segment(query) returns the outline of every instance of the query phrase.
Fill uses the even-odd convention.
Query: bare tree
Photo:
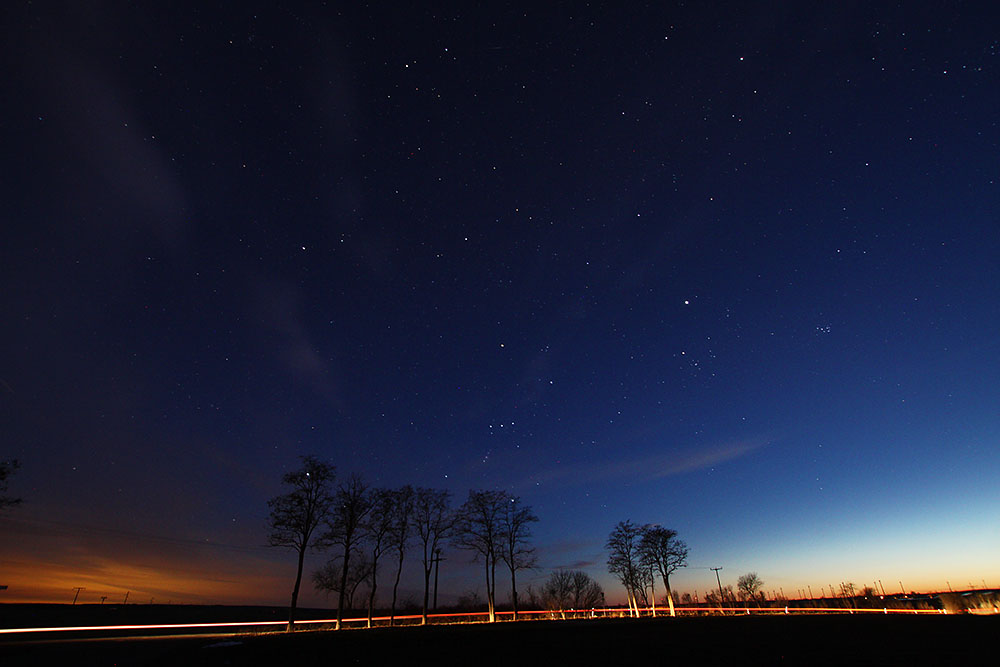
[[[567,570],[559,569],[552,573],[542,586],[540,602],[546,610],[560,612],[561,617],[565,619],[565,610],[573,608],[572,601],[572,572]]]
[[[472,590],[467,593],[459,596],[455,606],[459,609],[470,611],[481,609],[482,601],[477,590]]]
[[[331,544],[341,547],[341,583],[339,589],[336,629],[340,629],[343,615],[351,557],[358,548],[364,537],[365,520],[371,508],[371,500],[368,488],[360,476],[355,474],[338,488],[330,516],[327,521],[328,529],[325,539]]]
[[[332,558],[312,575],[315,588],[323,592],[327,595],[332,592],[342,593],[345,599],[345,608],[354,609],[354,597],[358,589],[366,582],[370,582],[372,573],[372,564],[365,553],[358,551],[351,559],[346,578],[342,569],[342,559],[339,555]]]
[[[392,532],[395,519],[395,507],[397,492],[389,489],[377,489],[371,492],[371,509],[367,517],[365,530],[368,540],[368,558],[370,562],[370,589],[369,593],[367,627],[371,627],[377,588],[378,562],[382,555],[392,547]]]
[[[636,605],[636,614],[640,616],[640,609],[649,608],[652,604],[653,585],[654,580],[652,570],[646,566],[640,566],[635,574],[635,578],[633,592]]]
[[[413,535],[414,490],[410,486],[406,485],[395,492],[392,527],[390,534],[390,542],[397,555],[397,567],[393,589],[389,623],[393,626],[397,600],[397,595],[405,554]]]
[[[422,614],[422,625],[427,623],[430,582],[430,576],[433,570],[435,554],[439,551],[441,544],[450,537],[454,522],[454,517],[450,511],[450,491],[418,488],[414,494],[413,517],[414,528],[422,547],[422,561],[424,576],[424,590]]]
[[[567,610],[584,610],[591,609],[603,603],[604,595],[602,587],[586,573],[578,570],[564,570],[560,569],[553,572],[543,585],[541,591],[541,599],[537,601],[547,610],[559,612],[564,619]]]
[[[847,599],[847,604],[854,609],[857,606],[855,598],[856,592],[856,586],[851,582],[842,582],[840,585],[840,597]]]
[[[582,571],[577,570],[572,572],[572,580],[571,587],[573,608],[579,610],[591,609],[604,604],[604,593],[602,587],[586,573]]]
[[[290,492],[275,497],[268,501],[270,511],[268,523],[270,529],[269,542],[271,546],[296,549],[297,555],[297,571],[291,599],[287,631],[293,628],[306,550],[324,548],[330,545],[325,536],[316,534],[318,527],[328,519],[333,502],[332,487],[335,477],[335,467],[310,456],[302,457],[302,469],[283,475],[283,483],[291,488]]]
[[[719,590],[712,590],[705,593],[705,600],[709,605],[716,606],[723,608],[731,604],[735,601],[735,595],[731,584],[722,587],[721,591]]]
[[[649,567],[653,568],[660,577],[666,589],[666,594],[671,616],[676,616],[671,588],[668,577],[678,569],[685,566],[688,553],[688,549],[685,543],[677,538],[677,532],[658,525],[646,525],[641,530],[639,549],[642,561]]]
[[[508,566],[511,576],[511,597],[514,621],[518,619],[518,596],[516,584],[516,574],[517,570],[533,568],[538,563],[534,547],[530,544],[531,532],[531,523],[539,521],[530,506],[522,505],[519,497],[511,497],[504,505],[500,525],[501,543],[499,556]]]
[[[466,501],[459,510],[453,541],[456,547],[474,552],[474,560],[482,559],[485,569],[487,602],[489,622],[495,622],[495,572],[497,563],[500,558],[503,541],[502,530],[502,519],[504,512],[504,506],[508,501],[508,496],[505,492],[486,490],[473,490]]]
[[[625,587],[631,614],[635,616],[639,615],[638,596],[645,598],[645,590],[649,575],[648,567],[644,567],[639,547],[642,532],[642,528],[627,520],[619,523],[610,534],[606,544],[609,554],[607,564],[609,572],[616,575]]]
[[[737,588],[745,602],[759,602],[761,598],[761,591],[764,582],[759,577],[756,572],[752,572],[739,576],[737,583]]]

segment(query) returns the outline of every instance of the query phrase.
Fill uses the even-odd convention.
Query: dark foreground
[[[4,666],[30,664],[103,665],[283,665],[345,665],[428,664],[436,666],[610,665],[655,664],[809,665],[915,665],[992,664],[996,659],[1000,616],[837,616],[721,617],[555,621],[390,628],[271,635],[70,641],[47,643],[0,642],[0,661]]]

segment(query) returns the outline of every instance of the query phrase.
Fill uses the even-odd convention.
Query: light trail
[[[248,627],[287,626],[288,620],[281,621],[262,621],[156,624],[139,624],[92,626],[71,626],[16,628],[0,629],[0,635],[21,633],[90,632],[136,630],[171,630]],[[318,619],[296,620],[294,626],[333,624],[338,623],[336,618]],[[445,614],[429,614],[427,618],[486,616],[486,612],[461,612]],[[361,623],[367,623],[367,617],[341,619],[341,625]],[[421,619],[421,615],[392,616],[394,621],[409,621]],[[386,622],[390,620],[390,616],[372,617],[373,624],[377,621]]]
[[[240,622],[185,623],[173,624],[139,624],[96,626],[76,626],[13,628],[0,629],[0,635],[45,633],[84,632],[108,632],[142,630],[178,630],[269,627],[287,626],[287,621],[245,621]],[[761,608],[732,607],[728,608],[676,607],[676,613],[686,615],[717,615],[720,611],[734,615],[772,615],[822,613],[851,614],[858,613],[925,615],[932,614],[936,615],[947,614],[945,609],[913,609],[818,607],[783,607]],[[519,616],[562,615],[577,615],[586,614],[591,618],[623,617],[628,615],[627,609],[613,608],[596,608],[592,609],[540,610],[517,611]],[[487,617],[489,612],[456,612],[448,613],[428,614],[428,619]],[[295,626],[318,625],[336,625],[337,618],[301,620],[295,622]],[[350,624],[367,624],[367,617],[341,619],[342,626]],[[422,618],[421,614],[392,617],[394,621],[414,621]],[[390,616],[372,617],[372,623],[390,621]],[[496,617],[513,616],[512,611],[495,612]],[[661,618],[669,618],[668,614],[661,614]],[[650,612],[650,608],[643,608],[643,612]]]

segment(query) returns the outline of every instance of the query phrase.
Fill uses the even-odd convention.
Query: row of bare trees
[[[483,490],[472,490],[466,501],[453,515],[454,521],[451,537],[453,546],[473,552],[475,560],[483,563],[485,572],[488,616],[490,622],[495,622],[496,593],[496,568],[501,561],[507,566],[511,579],[511,599],[515,621],[518,614],[518,599],[516,577],[517,571],[534,567],[537,561],[534,547],[530,544],[531,524],[538,521],[530,506],[523,505],[519,499],[501,491]]]
[[[535,550],[531,543],[531,524],[539,520],[530,507],[504,491],[472,490],[462,507],[452,508],[450,491],[405,486],[398,489],[371,488],[356,474],[337,485],[335,467],[311,456],[303,457],[301,469],[285,474],[282,480],[289,491],[269,500],[269,544],[292,549],[297,553],[297,567],[290,605],[288,630],[293,628],[306,551],[333,549],[332,558],[312,576],[317,589],[338,593],[337,629],[341,626],[344,609],[353,607],[354,595],[361,582],[368,582],[368,626],[372,625],[380,563],[388,553],[395,557],[395,573],[390,614],[390,625],[395,617],[398,589],[404,561],[410,547],[419,547],[424,583],[422,622],[427,623],[431,574],[445,544],[469,551],[484,566],[489,620],[495,621],[496,569],[502,562],[509,571],[515,620],[518,608],[517,571],[536,566]]]
[[[528,593],[530,604],[534,607],[558,613],[565,619],[567,611],[576,612],[593,609],[604,604],[604,592],[600,585],[584,571],[559,569],[554,571],[538,592],[529,586]]]
[[[677,538],[677,531],[653,524],[639,525],[628,520],[618,523],[609,536],[606,545],[609,555],[607,563],[608,571],[618,577],[626,590],[631,615],[638,616],[640,607],[652,607],[655,615],[655,579],[658,574],[665,589],[671,616],[675,615],[674,603],[669,578],[676,570],[686,565],[688,549],[685,543]]]

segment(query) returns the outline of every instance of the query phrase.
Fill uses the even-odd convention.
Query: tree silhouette
[[[540,604],[549,611],[558,611],[564,619],[566,610],[580,610],[591,609],[603,603],[604,595],[602,587],[586,573],[578,570],[566,570],[560,569],[553,572],[542,586]]]
[[[342,559],[339,555],[332,558],[319,569],[314,572],[312,576],[315,588],[328,595],[330,592],[343,593],[345,600],[345,608],[352,609],[354,602],[354,596],[358,588],[365,582],[371,580],[372,572],[372,564],[365,552],[357,551],[351,559],[346,578],[342,569]]]
[[[14,474],[20,466],[19,462],[15,459],[4,461],[0,461],[0,510],[19,504],[22,499],[15,497],[7,496],[8,482],[8,478]]]
[[[712,606],[717,606],[723,608],[728,604],[732,604],[735,600],[735,596],[733,591],[732,584],[724,585],[721,590],[713,590],[706,592],[705,597],[706,603]]]
[[[531,523],[539,521],[530,506],[522,505],[519,497],[511,497],[504,505],[500,523],[500,557],[508,566],[511,577],[511,597],[514,621],[518,619],[518,596],[516,584],[516,572],[521,569],[533,568],[538,563],[534,547],[530,544],[531,532]]]
[[[327,521],[328,530],[324,538],[329,544],[341,547],[341,581],[338,587],[338,604],[336,629],[340,630],[343,617],[345,599],[348,591],[347,581],[349,576],[352,556],[358,549],[364,536],[365,520],[372,506],[368,487],[359,475],[353,474],[347,482],[340,485],[336,493],[333,505]]]
[[[642,532],[642,528],[634,524],[629,520],[619,522],[609,536],[606,545],[609,552],[609,557],[607,563],[608,571],[617,576],[625,588],[631,613],[635,616],[639,616],[637,595],[645,598],[645,586],[649,578],[648,569],[644,566],[639,548]]]
[[[646,525],[641,530],[639,545],[640,557],[645,565],[654,569],[660,576],[665,588],[671,616],[675,616],[674,602],[669,581],[669,576],[678,569],[685,566],[688,553],[688,548],[683,541],[676,539],[677,532],[658,525]]]
[[[397,568],[393,589],[389,623],[393,626],[397,600],[397,595],[405,554],[413,535],[414,490],[407,484],[395,492],[395,498],[393,508],[393,516],[392,529],[389,536],[392,548],[396,550],[397,558]]]
[[[368,556],[371,566],[367,626],[371,627],[377,588],[378,563],[381,556],[392,547],[392,531],[395,518],[395,507],[397,492],[389,489],[376,489],[371,494],[371,509],[367,518],[365,531],[368,537]]]
[[[422,561],[424,577],[424,591],[422,613],[422,624],[426,624],[429,598],[430,576],[433,569],[434,559],[442,543],[450,537],[454,523],[454,517],[450,510],[450,491],[420,488],[414,493],[413,516],[414,529],[422,547]]]
[[[459,510],[453,540],[454,546],[474,552],[474,560],[482,559],[485,567],[487,603],[489,622],[495,622],[495,572],[503,544],[502,525],[505,503],[509,502],[507,494],[499,491],[483,490],[477,491],[473,490],[466,501]]]
[[[304,456],[302,460],[302,469],[283,475],[283,483],[292,489],[287,493],[268,500],[269,511],[268,524],[270,529],[269,542],[271,546],[296,549],[297,555],[297,570],[291,600],[287,630],[293,629],[305,554],[308,549],[322,549],[329,545],[323,536],[317,534],[318,527],[328,519],[333,500],[332,487],[335,477],[335,467],[310,456]]]
[[[739,576],[737,583],[737,588],[741,595],[743,600],[747,602],[759,601],[760,597],[760,592],[764,583],[759,577],[756,572],[752,572]]]

